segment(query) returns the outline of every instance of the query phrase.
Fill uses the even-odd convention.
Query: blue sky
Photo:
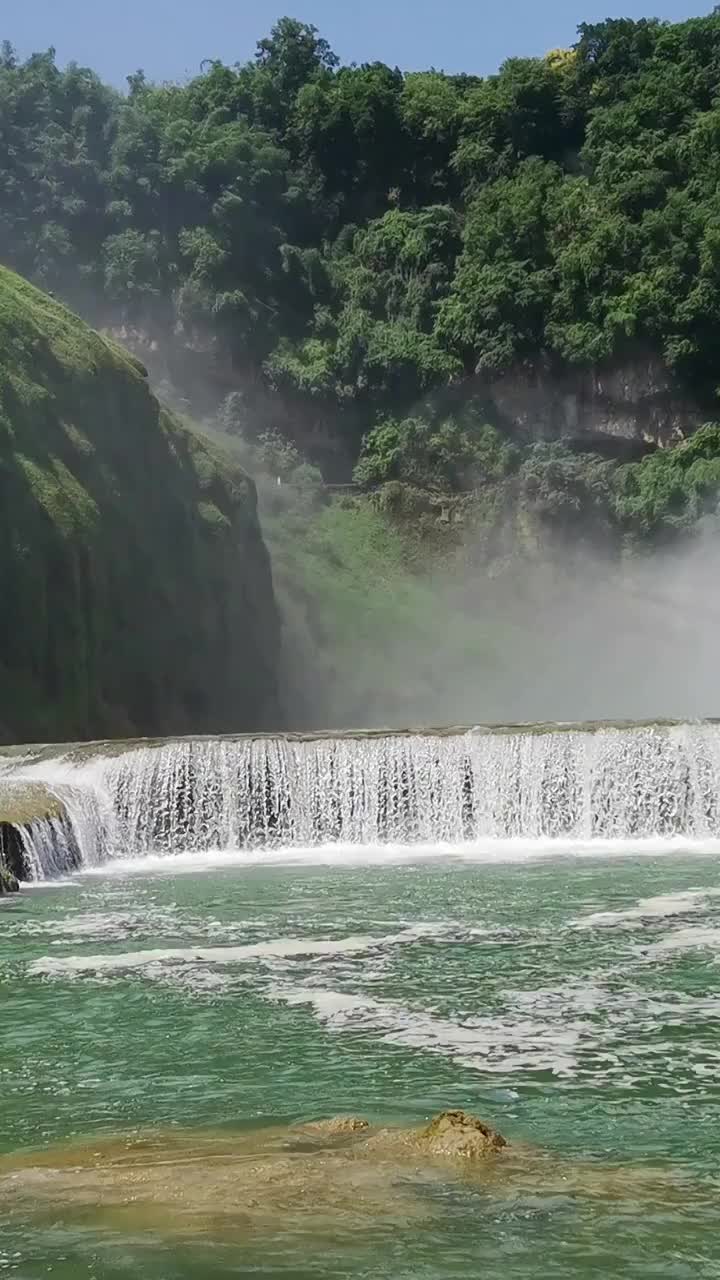
[[[317,25],[343,61],[382,60],[409,70],[434,66],[444,70],[491,74],[507,56],[543,54],[548,49],[572,43],[578,23],[613,16],[650,16],[678,20],[711,11],[713,0],[545,0],[331,0],[157,0],[16,0],[16,4],[0,4],[0,39],[9,39],[23,55],[54,44],[60,63],[73,59],[92,66],[107,80],[122,86],[126,75],[141,66],[152,79],[178,79],[197,73],[202,59],[218,57],[227,62],[243,61],[252,55],[256,43],[284,12]]]

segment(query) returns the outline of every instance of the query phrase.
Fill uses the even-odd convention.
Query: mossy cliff
[[[65,308],[6,269],[0,270],[0,741],[63,740],[109,735],[236,730],[261,727],[273,714],[279,630],[268,557],[259,528],[253,482],[235,462],[159,404],[149,390],[141,364],[90,329]]]

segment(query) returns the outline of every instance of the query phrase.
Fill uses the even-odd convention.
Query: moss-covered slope
[[[258,526],[254,486],[237,464],[159,405],[149,390],[142,367],[52,299],[7,270],[0,272],[0,741],[255,728],[266,721],[273,705],[278,629],[269,562]]]

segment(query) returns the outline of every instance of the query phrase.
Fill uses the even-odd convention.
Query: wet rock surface
[[[457,1110],[440,1113],[426,1126],[414,1128],[376,1128],[360,1117],[345,1116],[312,1123],[239,1132],[169,1130],[98,1139],[0,1158],[0,1201],[8,1213],[30,1214],[39,1221],[55,1215],[87,1221],[88,1213],[107,1229],[151,1230],[170,1235],[209,1236],[238,1239],[282,1231],[286,1236],[311,1234],[318,1239],[343,1240],[375,1221],[399,1225],[431,1223],[441,1212],[443,1192],[450,1186],[477,1188],[501,1201],[520,1196],[557,1194],[619,1200],[629,1197],[649,1204],[683,1203],[693,1190],[661,1171],[606,1166],[590,1161],[570,1161],[545,1151],[510,1143],[472,1114]]]

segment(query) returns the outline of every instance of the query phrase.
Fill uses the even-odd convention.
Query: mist
[[[447,677],[447,702],[455,709],[466,707],[471,721],[531,721],[684,718],[716,716],[720,713],[720,683],[717,658],[720,635],[720,610],[712,597],[720,560],[720,543],[709,531],[678,547],[614,560],[582,550],[546,546],[547,560],[515,567],[484,597],[505,635],[493,671],[476,671],[462,664]],[[464,593],[466,626],[483,625],[482,585],[462,579],[448,589],[451,600]]]
[[[374,539],[380,530],[393,537],[393,521],[378,512],[370,496],[331,497],[321,473],[282,435],[226,434],[213,414],[202,425],[215,441],[230,449],[257,484],[260,521],[270,554],[283,631],[276,728],[289,730],[362,729],[525,722],[686,719],[720,716],[720,603],[715,592],[720,570],[720,538],[717,524],[706,518],[695,530],[630,551],[587,524],[561,534],[536,519],[530,538],[519,537],[517,511],[507,509],[494,530],[454,527],[452,550],[438,557],[435,543],[408,566],[388,565]],[[344,536],[351,545],[367,543],[359,566],[346,552]],[[374,512],[375,523],[366,528],[363,513]],[[172,387],[166,382],[160,394],[172,400]]]
[[[382,620],[362,655],[364,693],[361,700],[348,699],[348,673],[358,655],[334,649],[329,636],[328,664],[318,666],[308,622],[279,595],[284,617],[284,667],[294,670],[284,709],[291,728],[296,718],[314,728],[369,728],[456,724],[710,717],[720,715],[720,610],[714,590],[720,567],[720,540],[709,530],[674,547],[619,557],[549,541],[537,547],[531,560],[515,554],[502,566],[475,561],[467,545],[459,550],[454,566],[416,571],[427,595],[427,612],[403,627],[402,608]]]

